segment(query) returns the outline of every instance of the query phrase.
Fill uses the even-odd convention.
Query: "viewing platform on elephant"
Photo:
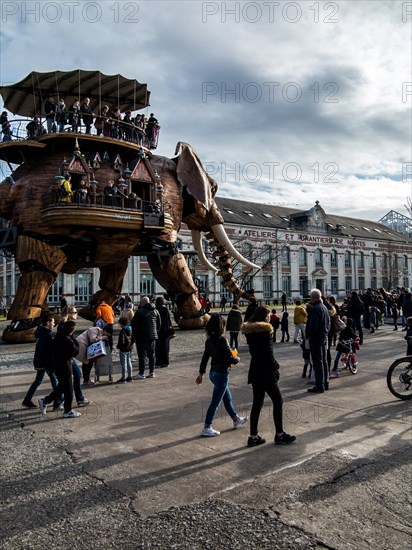
[[[79,131],[75,132],[68,130],[62,132],[42,133],[34,137],[30,138],[20,135],[21,132],[14,130],[9,139],[0,141],[0,160],[4,161],[10,164],[19,164],[28,162],[38,154],[39,150],[47,148],[63,147],[68,144],[74,144],[76,139],[81,148],[92,148],[98,151],[107,151],[110,155],[116,151],[121,153],[124,158],[129,160],[135,157],[139,151],[143,151],[149,158],[152,156],[150,144],[145,140],[124,139],[120,137],[114,137],[96,134],[96,131],[86,134]],[[17,125],[22,125],[22,119],[15,120],[10,122]]]
[[[71,202],[63,201],[56,190],[52,190],[44,199],[43,203],[42,216],[43,221],[53,227],[73,226],[77,228],[82,227],[113,229],[122,229],[136,231],[165,228],[169,230],[173,229],[173,224],[170,205],[157,202],[144,201],[138,196],[116,196],[109,204],[108,197],[102,193],[90,194],[88,202],[82,202],[78,199]]]

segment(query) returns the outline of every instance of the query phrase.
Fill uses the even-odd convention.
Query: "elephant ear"
[[[217,190],[217,183],[206,172],[195,150],[188,144],[183,142],[179,142],[176,147],[177,163],[177,177],[181,184],[187,188],[188,193],[198,201],[209,211],[214,203],[213,199]]]

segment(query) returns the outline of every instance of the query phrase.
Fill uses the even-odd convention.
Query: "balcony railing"
[[[74,198],[70,201],[64,200],[57,190],[52,190],[43,197],[43,208],[61,207],[74,206],[87,209],[110,209],[142,212],[146,214],[167,214],[171,215],[171,207],[170,203],[166,202],[161,203],[143,200],[139,197],[128,197],[116,195],[111,197],[101,193],[90,193],[86,201]]]
[[[90,132],[86,134],[86,126],[79,120],[77,128],[75,132],[72,131],[72,125],[68,123],[61,126],[55,121],[52,132],[47,133],[46,117],[37,117],[37,124],[31,128],[26,127],[34,120],[29,118],[14,119],[9,121],[10,131],[5,132],[1,132],[1,142],[14,141],[26,141],[24,140],[36,141],[44,135],[56,134],[91,135],[98,136],[98,131],[93,124],[90,128]],[[156,149],[157,147],[160,130],[160,126],[156,125],[155,131],[152,136],[147,136],[143,130],[132,124],[115,119],[108,118],[109,127],[100,131],[100,135],[107,138],[130,142],[148,149]]]

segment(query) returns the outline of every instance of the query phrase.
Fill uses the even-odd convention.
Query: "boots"
[[[307,370],[309,365],[306,362],[303,367],[302,378],[306,378],[307,374]]]

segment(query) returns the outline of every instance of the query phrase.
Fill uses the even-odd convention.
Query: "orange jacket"
[[[99,305],[96,309],[96,315],[97,319],[102,318],[106,323],[110,324],[114,324],[114,312],[111,306],[105,303]]]

